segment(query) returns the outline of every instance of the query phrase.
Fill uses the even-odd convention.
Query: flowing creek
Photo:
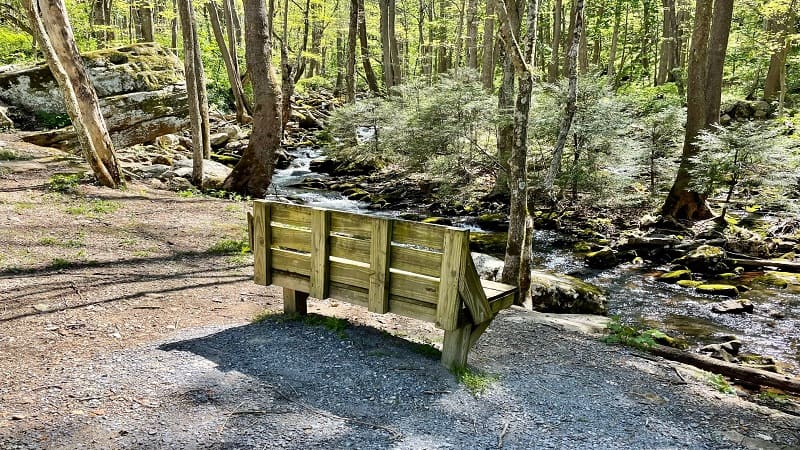
[[[602,271],[587,268],[583,261],[572,252],[564,238],[554,231],[537,230],[534,241],[534,263],[536,268],[569,274],[606,289],[610,315],[618,315],[622,321],[660,330],[686,341],[693,346],[723,342],[733,335],[742,341],[742,352],[773,357],[782,364],[787,372],[800,376],[800,287],[795,285],[785,289],[770,288],[752,284],[752,290],[742,294],[741,298],[749,300],[756,306],[753,314],[719,314],[711,312],[711,305],[727,299],[699,294],[681,287],[655,281],[655,276],[667,267],[643,267],[624,265]],[[321,154],[316,150],[304,148],[293,152],[294,159],[289,168],[275,171],[272,197],[295,199],[311,205],[333,209],[390,216],[398,215],[397,211],[368,211],[366,203],[350,200],[335,192],[291,187],[307,178],[324,179],[328,176],[312,172],[309,167],[310,161]],[[476,230],[469,220],[454,218],[455,224]]]

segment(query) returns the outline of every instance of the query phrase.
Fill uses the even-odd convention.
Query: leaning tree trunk
[[[572,41],[567,57],[568,61],[568,93],[564,113],[560,125],[556,143],[554,147],[552,158],[543,186],[543,191],[551,200],[554,199],[553,188],[556,177],[560,174],[561,168],[561,163],[564,147],[570,130],[577,107],[576,103],[577,97],[577,56],[583,24],[582,15],[584,0],[576,0],[575,11],[575,25],[573,30]]]
[[[380,91],[378,81],[371,64],[367,32],[365,11],[364,8],[364,0],[357,0],[358,16],[358,31],[362,64],[369,89],[373,93],[377,95]]]
[[[214,36],[221,53],[233,94],[237,118],[237,122],[242,123],[249,122],[249,117],[245,94],[241,81],[237,66],[230,52],[230,47],[226,44],[224,35],[218,13],[216,2],[212,0],[206,4]],[[228,34],[229,37],[233,34]]]
[[[280,146],[282,136],[281,117],[281,96],[271,61],[271,17],[268,13],[262,0],[244,0],[246,62],[252,85],[254,102],[253,119],[253,128],[249,143],[241,159],[222,185],[224,189],[242,194],[262,198],[266,195],[272,180],[276,152]]]
[[[120,167],[103,117],[100,110],[97,94],[87,74],[78,50],[63,0],[25,0],[25,8],[33,30],[47,61],[49,67],[61,89],[67,110],[74,127],[85,157],[98,181],[105,186],[114,188],[124,185]]]
[[[203,169],[203,159],[210,157],[210,130],[205,78],[199,48],[193,8],[191,0],[178,0],[179,13],[183,37],[184,59],[190,118],[192,130],[193,162],[192,182],[196,186],[202,187]]]

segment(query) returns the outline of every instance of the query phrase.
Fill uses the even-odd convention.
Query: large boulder
[[[693,272],[708,273],[722,273],[730,270],[727,264],[727,254],[722,248],[709,245],[702,245],[676,260],[673,263],[685,266]]]
[[[115,145],[124,146],[153,141],[156,137],[183,129],[188,125],[187,96],[182,64],[174,54],[155,43],[143,43],[112,49],[106,49],[83,54],[82,59],[100,100],[100,106]],[[61,92],[48,67],[43,64],[36,66],[0,72],[0,101],[9,106],[9,115],[17,127],[27,130],[36,130],[57,128],[70,124]],[[77,142],[74,133],[71,128],[33,134],[24,139],[30,142],[65,149],[76,148]]]
[[[223,182],[232,171],[232,169],[221,163],[210,160],[203,160],[203,187],[207,189],[221,189]],[[193,159],[185,159],[174,162],[174,176],[191,180],[193,167]]]
[[[534,310],[546,312],[582,314],[596,314],[605,315],[607,311],[607,301],[602,289],[571,276],[543,271],[533,270],[531,280],[531,290]]]

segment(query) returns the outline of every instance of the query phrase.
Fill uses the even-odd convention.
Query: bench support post
[[[471,323],[454,330],[446,330],[443,343],[441,363],[450,370],[460,367],[465,367],[467,364],[467,358],[470,347],[470,340],[472,329]]]
[[[307,315],[307,299],[309,295],[308,293],[301,292],[291,289],[283,288],[283,292],[284,314],[292,314]]]

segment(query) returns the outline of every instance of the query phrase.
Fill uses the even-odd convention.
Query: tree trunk
[[[177,0],[171,0],[172,7],[172,11],[174,15],[170,22],[171,34],[171,48],[177,55],[178,51],[178,11]]]
[[[496,56],[494,52],[494,28],[495,0],[486,0],[486,11],[484,25],[482,67],[481,72],[482,85],[485,90],[490,93],[494,91],[494,81]]]
[[[460,69],[461,65],[461,61],[463,38],[462,40],[463,34],[465,15],[465,10],[464,3],[468,0],[461,1],[461,6],[459,9],[458,22],[457,22],[455,43],[454,58],[454,71],[456,72]]]
[[[583,26],[582,13],[584,5],[584,0],[576,0],[575,17],[575,25],[572,36],[572,43],[567,57],[568,61],[568,94],[564,112],[560,125],[556,143],[554,147],[551,163],[543,185],[543,192],[552,199],[554,198],[553,189],[556,177],[560,174],[563,151],[573,120],[577,107],[576,103],[577,95],[577,55],[580,37]]]
[[[477,10],[478,0],[467,0],[466,23],[467,27],[466,42],[466,66],[473,70],[478,70],[478,50],[477,52],[478,23]]]
[[[252,84],[254,101],[253,128],[249,143],[241,159],[223,184],[224,189],[246,195],[251,195],[257,198],[264,198],[271,183],[275,162],[275,155],[280,145],[282,135],[281,122],[281,97],[271,60],[271,33],[272,29],[271,18],[262,0],[244,0],[246,61]]]
[[[528,7],[527,34],[521,56],[514,49],[510,48],[511,57],[516,59],[514,65],[518,74],[519,85],[514,114],[513,143],[509,163],[510,206],[509,227],[502,278],[504,282],[518,286],[520,292],[519,299],[522,304],[529,305],[530,279],[532,243],[532,220],[528,213],[527,138],[527,133],[532,89],[538,21],[539,0],[529,0]],[[514,24],[513,17],[506,17],[505,38],[507,43],[521,42],[521,39],[510,39],[513,28],[510,24]]]
[[[651,68],[650,63],[651,29],[652,22],[651,11],[651,0],[642,0],[643,11],[642,20],[642,28],[641,33],[642,37],[640,51],[640,58],[639,58],[643,74],[649,76]]]
[[[709,37],[706,76],[705,101],[706,109],[705,126],[719,122],[724,64],[729,37],[733,7],[733,0],[714,0],[713,19]]]
[[[600,9],[597,16],[594,28],[595,28],[595,35],[593,43],[592,60],[592,64],[596,67],[600,67],[602,43],[602,29],[605,18],[606,4],[604,3],[600,5]]]
[[[203,169],[203,159],[210,157],[210,150],[208,108],[205,79],[198,41],[193,8],[191,0],[178,0],[179,12],[183,37],[184,59],[190,119],[192,125],[193,169],[192,179],[195,186],[202,187]]]
[[[586,75],[588,72],[589,63],[588,56],[588,49],[587,28],[588,27],[584,26],[581,33],[579,43],[578,61],[579,71],[580,75]],[[582,20],[585,25],[586,23],[585,16]]]
[[[699,131],[706,127],[706,84],[708,45],[712,14],[712,0],[696,0],[695,20],[689,59],[687,82],[687,114],[684,146],[680,165],[676,178],[661,210],[662,214],[676,219],[699,220],[710,218],[711,214],[706,204],[706,196],[695,192],[689,191],[691,158],[696,155],[699,149],[694,143]]]
[[[402,80],[402,75],[399,46],[398,45],[395,26],[396,22],[396,0],[388,0],[388,35],[390,50],[390,61],[392,68],[393,83],[391,84],[394,86],[401,84]]]
[[[210,0],[206,5],[215,38],[223,60],[231,87],[234,98],[237,118],[237,122],[242,123],[249,122],[248,108],[245,99],[245,95],[239,74],[237,66],[234,62],[233,57],[230,53],[230,48],[225,41],[225,39],[219,18],[216,2]]]
[[[345,77],[346,93],[346,98],[348,103],[355,103],[355,76],[356,42],[358,27],[358,0],[350,0],[350,9],[349,18],[348,37],[346,51],[346,73]]]
[[[675,56],[674,46],[676,45],[675,25],[675,0],[662,0],[663,19],[662,26],[662,33],[659,66],[656,81],[656,85],[661,85],[667,82],[672,76],[672,71],[675,66],[674,56]]]
[[[103,117],[100,111],[98,97],[87,74],[78,50],[63,0],[25,0],[25,9],[33,30],[47,61],[49,67],[61,89],[67,110],[74,127],[85,157],[98,181],[105,186],[114,188],[124,185],[120,167]]]
[[[787,11],[780,11],[783,15],[775,14],[767,20],[767,32],[772,35],[771,38],[773,51],[770,58],[769,66],[764,83],[764,93],[763,98],[769,101],[777,99],[782,91],[781,82],[781,75],[785,70],[787,55],[791,46],[791,41],[789,35],[795,22],[794,7],[794,0],[788,6]]]
[[[92,13],[91,22],[93,29],[93,34],[96,40],[103,46],[110,40],[114,40],[114,33],[111,24],[111,14],[112,0],[94,0],[92,3]]]
[[[360,46],[361,58],[368,86],[371,92],[377,95],[380,91],[377,79],[371,64],[367,32],[366,19],[364,7],[364,0],[357,0],[358,5],[358,30]]]
[[[140,19],[141,33],[140,42],[154,42],[153,11],[152,7],[147,3],[146,6],[139,8],[138,14]]]
[[[613,80],[615,76],[615,66],[618,43],[620,22],[621,20],[621,9],[618,2],[615,2],[614,11],[614,20],[612,33],[612,37],[609,50],[609,57],[607,67],[607,75],[609,80]]]
[[[548,82],[552,83],[557,80],[560,68],[560,52],[561,44],[562,12],[563,8],[562,4],[562,0],[555,0],[554,4],[552,30],[553,28],[552,43],[551,47],[552,51],[550,68],[549,69]]]

